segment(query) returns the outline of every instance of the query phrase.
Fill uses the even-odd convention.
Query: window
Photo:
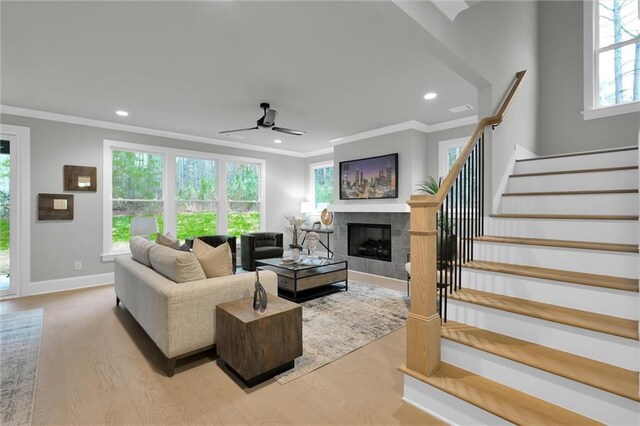
[[[311,165],[310,188],[310,198],[313,204],[314,210],[322,210],[334,201],[334,165],[332,161],[329,162],[317,163]]]
[[[182,239],[199,235],[217,235],[217,164],[215,160],[185,157],[176,157],[176,204],[177,226],[177,238]]]
[[[585,1],[585,118],[596,118],[614,114],[640,111],[640,35],[639,0],[600,0],[592,2]],[[606,112],[592,114],[588,112],[599,109]]]
[[[131,217],[136,216],[142,216],[153,215],[157,217],[159,231],[163,231],[163,179],[164,159],[162,155],[147,152],[112,150],[112,176],[111,201],[112,213],[111,217],[112,225],[112,252],[120,252],[128,250],[128,243],[130,236]]]
[[[160,232],[170,232],[181,240],[198,235],[228,234],[237,236],[247,232],[263,230],[265,226],[265,160],[227,156],[219,154],[105,140],[103,179],[104,194],[103,217],[103,261],[111,261],[116,254],[128,251],[131,217],[151,214],[157,217]]]
[[[245,233],[260,230],[260,165],[253,163],[226,162],[226,178],[228,234],[238,236]]]
[[[446,176],[451,168],[458,158],[464,147],[468,141],[465,137],[460,139],[441,141],[439,144],[439,176],[442,177]]]

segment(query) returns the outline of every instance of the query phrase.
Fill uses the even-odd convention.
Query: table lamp
[[[141,217],[133,217],[131,220],[130,234],[133,236],[137,235],[145,237],[146,239],[150,239],[150,235],[153,234],[158,233],[159,229],[158,228],[157,218],[154,216],[145,216]]]

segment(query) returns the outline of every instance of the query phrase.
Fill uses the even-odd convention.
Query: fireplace
[[[347,223],[348,233],[348,238],[347,242],[348,250],[348,255],[352,256],[391,262],[392,258],[391,249],[391,225],[383,224],[357,223]]]

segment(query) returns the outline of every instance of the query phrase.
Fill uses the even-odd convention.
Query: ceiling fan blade
[[[303,131],[297,130],[279,127],[274,127],[276,126],[272,127],[272,130],[288,134],[292,135],[296,135],[298,136],[303,135],[307,132]]]
[[[256,126],[254,127],[246,128],[231,130],[224,131],[218,132],[221,134],[231,133],[243,131],[252,130],[256,130],[259,128]]]

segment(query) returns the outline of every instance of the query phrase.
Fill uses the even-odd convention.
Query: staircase
[[[474,259],[463,266],[461,289],[448,296],[448,321],[441,328],[441,369],[432,376],[406,377],[404,399],[450,422],[461,424],[591,424],[595,423],[640,425],[640,403],[638,373],[640,369],[639,321],[639,240],[638,149],[634,148],[544,157],[517,161],[497,213],[486,219],[484,236],[474,239]]]

